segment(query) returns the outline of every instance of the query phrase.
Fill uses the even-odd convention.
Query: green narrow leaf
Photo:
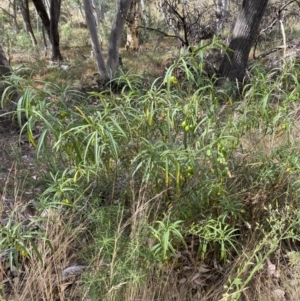
[[[34,251],[38,257],[38,258],[43,265],[43,260],[40,253],[37,248],[35,242],[34,244],[33,239],[29,239],[30,242],[32,247],[34,250]]]
[[[90,121],[83,111],[77,106],[74,106],[75,108],[87,123],[87,124],[92,125]]]

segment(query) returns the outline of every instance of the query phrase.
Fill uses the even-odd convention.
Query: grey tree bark
[[[108,54],[107,64],[107,68],[109,75],[110,78],[113,78],[119,65],[119,50],[121,42],[122,34],[124,29],[126,18],[127,13],[131,2],[131,0],[119,0],[116,12],[114,21],[112,27],[109,41]]]
[[[50,15],[50,4],[51,6],[50,1],[52,0],[43,0],[43,2],[47,11],[48,15]]]
[[[42,0],[32,0],[37,11],[37,12],[41,19],[50,41],[51,45],[51,52],[52,50],[51,60],[56,61],[62,60],[62,56],[60,52],[59,41],[58,23],[59,19],[61,3],[61,0],[51,0],[50,5],[50,18],[49,16]]]
[[[242,9],[238,17],[234,27],[232,36],[231,41],[229,45],[230,51],[224,55],[219,71],[220,76],[232,82],[237,81],[242,82],[244,77],[247,65],[249,53],[253,44],[255,38],[257,34],[259,26],[267,5],[268,0],[243,0]]]
[[[52,49],[51,61],[60,61],[63,59],[61,54],[60,51],[60,41],[58,27],[60,13],[61,7],[61,0],[51,0],[50,3],[50,38]]]
[[[140,0],[132,0],[130,5],[126,19],[127,31],[127,37],[126,48],[131,50],[136,51],[138,50],[140,45],[139,34],[139,28],[141,21],[141,9]]]
[[[87,24],[90,34],[90,35],[92,46],[93,51],[97,66],[98,71],[101,78],[102,79],[106,79],[108,76],[106,69],[105,63],[101,49],[100,43],[98,37],[96,27],[96,22],[91,1],[89,0],[83,0]]]
[[[48,15],[47,11],[42,0],[32,0],[36,9],[37,13],[39,16],[41,20],[49,38],[50,40],[50,19]]]

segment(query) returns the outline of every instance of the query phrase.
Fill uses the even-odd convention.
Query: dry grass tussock
[[[188,266],[184,266],[183,269],[176,266],[162,267],[160,271],[152,271],[148,276],[146,280],[146,284],[138,289],[130,287],[126,290],[124,300],[132,301],[137,300],[142,300],[153,301],[157,300],[176,301],[182,300],[191,301],[201,300],[208,301],[219,301],[222,297],[223,287],[224,281],[223,277],[220,277],[220,272],[199,264],[197,267]]]
[[[189,301],[231,301],[235,300],[248,301],[252,300],[261,301],[298,301],[300,296],[299,287],[299,258],[294,258],[300,255],[296,252],[291,252],[287,255],[282,256],[279,248],[275,253],[271,260],[267,258],[264,264],[255,269],[256,260],[250,261],[251,254],[255,253],[255,246],[250,244],[254,242],[249,242],[248,249],[241,255],[228,267],[224,269],[219,266],[213,268],[203,265],[199,261],[197,266],[183,266],[175,265],[167,267],[162,267],[160,271],[153,271],[149,274],[145,284],[138,289],[131,287],[127,288],[124,293],[124,300],[132,301],[141,300],[153,301],[157,300],[176,301],[184,300]],[[247,278],[251,279],[247,285],[239,290],[232,291],[232,293],[224,293],[225,289],[233,282],[237,283],[242,279],[246,280]],[[243,269],[243,273],[239,274],[239,269]],[[236,292],[241,293],[237,298]],[[236,279],[238,273],[241,278]],[[253,272],[255,270],[255,276]]]

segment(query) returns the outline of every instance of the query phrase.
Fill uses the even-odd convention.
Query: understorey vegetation
[[[177,0],[141,1],[96,1],[97,11],[91,11],[98,25],[92,24],[103,58],[107,59],[111,25],[115,19],[117,3],[131,3],[124,25],[127,32],[127,43],[123,33],[121,45],[112,40],[118,55],[113,57],[118,65],[115,70],[103,61],[111,76],[102,78],[91,48],[83,4],[79,1],[50,1],[56,10],[62,3],[62,11],[54,15],[61,39],[55,42],[61,59],[54,60],[41,27],[41,21],[29,1],[19,0],[23,15],[27,4],[34,25],[31,36],[17,25],[22,22],[18,6],[0,6],[0,17],[3,25],[0,29],[0,69],[0,249],[0,300],[35,301],[158,301],[296,301],[300,300],[299,280],[300,274],[300,207],[299,203],[300,175],[300,123],[299,42],[295,37],[299,31],[295,21],[299,16],[299,1],[245,1],[243,6],[240,1],[181,1]],[[239,11],[253,11],[253,2],[258,7],[263,2],[266,10],[257,33],[249,32],[252,38],[250,55],[241,62],[238,48],[229,49],[230,36]],[[221,64],[227,65],[234,60],[241,69],[241,78],[222,73]]]
[[[299,123],[298,118],[300,89],[298,71],[299,66],[296,60],[285,60],[280,68],[264,72],[259,66],[253,67],[251,78],[235,98],[226,89],[218,87],[215,77],[209,77],[205,71],[205,53],[221,45],[217,43],[200,48],[192,54],[183,54],[176,59],[166,72],[164,78],[159,78],[147,86],[138,75],[124,73],[110,84],[118,86],[119,92],[115,94],[110,90],[79,92],[68,87],[23,77],[24,69],[3,79],[7,87],[2,96],[2,101],[17,93],[23,97],[17,98],[17,109],[11,116],[20,129],[20,137],[26,137],[36,156],[35,168],[31,168],[28,180],[38,191],[21,214],[17,205],[3,223],[1,235],[1,270],[9,280],[2,284],[1,293],[4,297],[13,292],[21,300],[100,300],[278,300],[280,294],[287,294],[291,300],[297,300],[299,292],[292,289],[299,272],[298,231],[300,222],[298,198],[299,184]],[[15,180],[14,197],[16,205],[24,192],[19,180]],[[17,171],[17,164],[11,172]]]

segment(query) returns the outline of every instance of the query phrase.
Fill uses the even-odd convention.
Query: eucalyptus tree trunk
[[[98,37],[97,30],[96,22],[93,10],[92,4],[90,0],[83,0],[87,24],[89,31],[92,45],[93,51],[97,66],[98,71],[100,76],[103,80],[107,78],[108,76],[106,69],[105,62],[102,53],[101,48]]]
[[[9,1],[9,12],[10,10],[10,6],[12,6],[12,10],[13,10],[12,14],[9,14],[12,16],[14,29],[16,34],[17,33],[19,32],[19,28],[17,20],[17,0],[12,0],[14,1]]]
[[[33,45],[35,46],[37,45],[37,41],[34,34],[31,24],[29,8],[28,4],[28,0],[20,0],[20,3],[19,1],[22,17],[23,21],[25,30],[29,35],[31,39]]]
[[[42,0],[32,0],[36,9],[37,13],[39,16],[50,40],[50,19],[48,15],[47,11]]]
[[[46,58],[47,54],[47,48],[48,48],[47,44],[47,40],[45,32],[45,28],[42,24],[42,36],[44,48],[44,55]]]
[[[50,8],[51,4],[50,1],[52,0],[43,0],[43,2],[47,11],[48,15],[50,15]]]
[[[140,43],[139,36],[139,28],[141,20],[141,11],[140,0],[132,0],[131,3],[127,16],[126,20],[127,28],[127,39],[126,46],[127,50],[128,48],[134,51],[138,51]]]
[[[100,2],[98,8],[98,13],[100,21],[100,22],[104,22],[105,18],[104,8],[103,3]]]
[[[132,0],[119,0],[116,12],[114,21],[112,27],[109,42],[108,54],[107,65],[107,69],[109,73],[109,77],[111,78],[114,76],[119,65],[119,50],[121,42],[122,35],[124,28],[127,14],[131,1]]]
[[[106,0],[92,0],[92,5],[96,21],[97,22],[97,26],[99,26],[99,23],[102,23],[105,19],[104,7],[103,2],[108,1]]]
[[[58,25],[60,13],[61,4],[61,0],[51,0],[50,5],[49,14],[50,12],[50,18],[47,12],[46,8],[42,0],[32,0],[36,9],[36,10],[42,21],[44,27],[49,38],[51,45],[51,60],[55,61],[59,61],[62,60],[62,56],[60,52],[60,48],[59,44],[60,42],[59,38]]]
[[[259,26],[267,5],[268,0],[243,0],[242,8],[234,27],[233,32],[229,46],[230,50],[227,54],[224,55],[219,71],[220,76],[228,80],[233,82],[237,80],[242,83],[244,77],[247,65],[249,53],[251,49],[253,43],[258,31]]]
[[[63,59],[61,54],[60,51],[60,41],[58,27],[60,13],[61,5],[61,0],[51,0],[50,3],[50,38],[52,49],[51,61],[60,61]]]

